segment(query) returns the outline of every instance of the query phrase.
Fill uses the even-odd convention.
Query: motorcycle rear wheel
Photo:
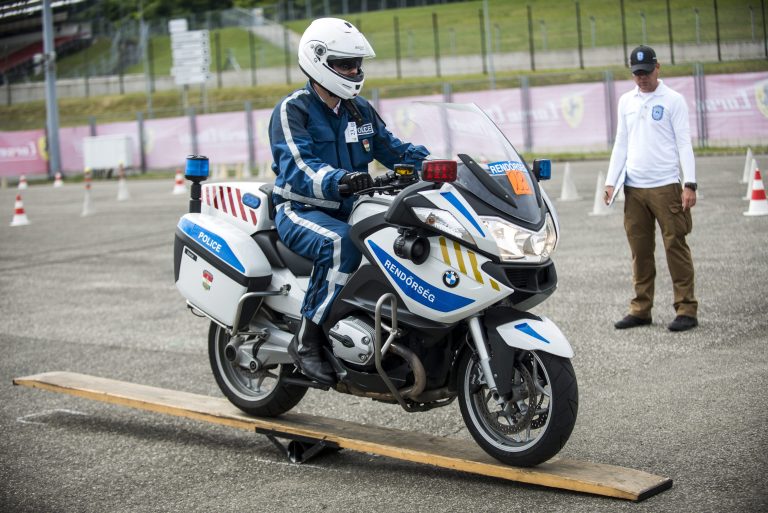
[[[230,402],[246,413],[257,416],[270,417],[277,416],[290,410],[301,400],[307,391],[306,387],[284,384],[284,377],[292,373],[294,369],[294,365],[275,365],[252,372],[239,366],[225,357],[225,349],[231,338],[223,328],[212,322],[209,331],[209,358],[212,371],[218,386]]]
[[[575,425],[578,407],[578,390],[575,374],[570,360],[543,352],[527,352],[516,367],[515,379],[519,393],[516,399],[505,402],[502,407],[492,396],[483,378],[476,355],[471,351],[466,351],[459,364],[458,372],[460,409],[465,423],[474,440],[489,454],[505,464],[522,467],[534,466],[549,459],[558,453],[566,443]]]

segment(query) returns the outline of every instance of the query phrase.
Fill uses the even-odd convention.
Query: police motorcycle
[[[350,219],[350,235],[363,254],[362,263],[339,294],[323,327],[329,342],[325,353],[338,378],[335,391],[402,406],[407,412],[417,412],[448,405],[458,398],[462,418],[475,441],[489,454],[504,463],[521,467],[537,465],[558,453],[571,434],[577,416],[578,393],[570,343],[551,319],[529,312],[556,290],[557,276],[551,256],[557,245],[559,227],[554,207],[538,182],[550,177],[550,161],[537,159],[530,169],[487,114],[473,104],[421,103],[411,105],[397,129],[428,147],[433,157],[423,163],[420,178],[411,166],[400,166],[374,179],[374,187],[360,193]],[[300,309],[313,263],[290,251],[276,236],[270,184],[254,182],[201,183],[208,177],[208,159],[190,155],[185,176],[193,182],[189,213],[180,218],[176,231],[174,254],[175,283],[193,313],[210,319],[208,342],[210,365],[221,391],[240,410],[258,416],[275,417],[293,408],[310,388],[329,389],[304,377],[295,367],[286,349],[300,323]]]

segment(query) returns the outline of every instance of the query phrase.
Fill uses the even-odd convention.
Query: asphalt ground
[[[740,184],[744,157],[698,158],[699,203],[694,210],[694,229],[689,241],[694,255],[700,327],[686,333],[670,333],[665,326],[673,317],[671,285],[658,238],[656,304],[652,326],[617,332],[611,325],[625,313],[632,289],[630,260],[619,203],[610,215],[591,216],[598,172],[607,169],[606,161],[572,163],[572,176],[582,200],[557,202],[562,232],[560,247],[554,256],[559,276],[559,290],[534,312],[553,318],[572,343],[581,394],[577,426],[560,456],[633,468],[674,479],[673,488],[640,503],[526,485],[344,450],[300,465],[290,464],[263,435],[12,385],[12,378],[48,371],[71,371],[220,397],[206,355],[207,322],[189,314],[173,283],[172,246],[175,223],[187,208],[187,196],[172,196],[173,181],[129,180],[130,201],[118,202],[116,181],[94,181],[91,216],[82,217],[83,184],[55,188],[39,185],[22,192],[30,226],[9,227],[16,190],[0,190],[0,277],[0,512],[266,511],[654,511],[768,511],[768,412],[767,291],[768,217],[744,217],[746,185]],[[456,404],[426,413],[408,414],[396,406],[330,392],[309,391],[296,411],[454,438],[469,438]],[[556,162],[554,179],[544,186],[554,199],[560,196],[563,166]]]

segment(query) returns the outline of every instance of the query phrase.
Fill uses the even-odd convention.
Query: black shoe
[[[288,352],[295,364],[305,376],[321,384],[333,387],[336,383],[336,377],[330,364],[322,357],[322,347],[324,336],[321,327],[305,318],[302,318],[302,322],[298,331],[288,347]]]
[[[682,315],[678,315],[668,326],[668,330],[675,332],[686,331],[695,327],[698,326],[697,318],[689,316]]]
[[[622,319],[616,322],[613,326],[617,329],[625,329],[632,328],[640,326],[649,325],[652,323],[652,318],[643,319],[629,314]]]

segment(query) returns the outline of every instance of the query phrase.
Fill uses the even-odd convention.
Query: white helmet
[[[299,65],[305,74],[330,92],[342,99],[351,99],[357,96],[361,90],[364,82],[364,74],[361,67],[362,59],[375,57],[375,53],[363,34],[349,22],[336,18],[321,18],[312,22],[302,35],[298,51]],[[346,59],[357,59],[358,73],[352,76],[348,76],[338,73],[331,67],[329,62]]]

